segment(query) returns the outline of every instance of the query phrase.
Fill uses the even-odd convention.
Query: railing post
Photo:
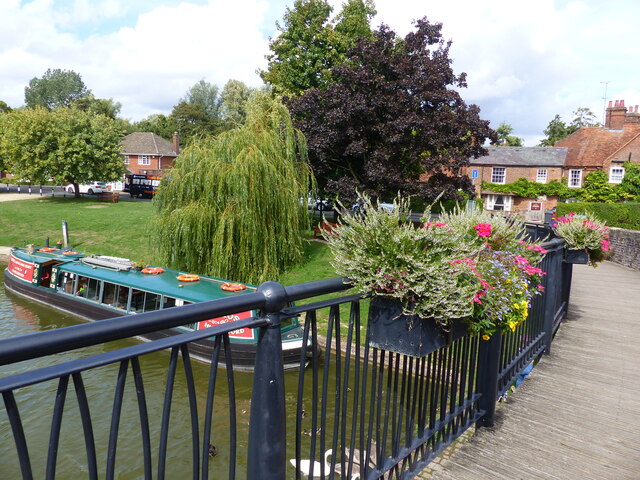
[[[479,408],[485,412],[483,416],[476,423],[476,427],[492,427],[494,424],[494,420],[498,389],[498,384],[499,366],[502,336],[499,332],[493,334],[489,340],[480,340],[480,346],[478,356],[478,370],[477,389],[481,396],[479,402]]]
[[[558,289],[562,287],[562,281],[561,277],[563,269],[564,248],[553,251],[546,277],[546,282],[544,296],[543,322],[545,354],[550,354],[554,330],[554,322],[558,305],[558,300],[561,296]]]
[[[286,458],[286,432],[284,382],[284,373],[280,324],[281,318],[279,313],[288,303],[286,291],[283,286],[276,282],[265,282],[257,290],[265,296],[266,303],[263,314],[270,325],[260,328],[253,380],[248,447],[248,457],[247,480],[281,480],[285,478]]]

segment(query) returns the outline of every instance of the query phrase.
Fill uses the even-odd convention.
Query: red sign
[[[251,317],[251,311],[247,311],[236,314],[220,317],[199,322],[198,327],[198,331],[207,328],[232,322],[243,319],[247,319]],[[242,328],[229,332],[229,338],[253,339],[253,329],[249,328]]]
[[[540,211],[542,208],[542,203],[540,202],[531,202],[530,210],[535,211]]]
[[[28,282],[31,282],[33,278],[34,269],[35,265],[32,263],[23,261],[11,255],[9,260],[8,271],[16,277]]]

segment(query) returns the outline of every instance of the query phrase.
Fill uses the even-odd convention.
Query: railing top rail
[[[10,364],[39,357],[140,335],[244,311],[258,309],[270,312],[278,311],[287,306],[289,302],[344,290],[350,288],[343,278],[338,277],[330,279],[317,281],[284,287],[274,282],[265,282],[257,291],[236,296],[157,311],[118,317],[10,338],[0,340],[0,365]],[[230,322],[227,328],[228,332],[236,328]]]

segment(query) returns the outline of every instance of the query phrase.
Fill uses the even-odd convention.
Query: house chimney
[[[640,113],[638,113],[638,107],[636,104],[635,109],[633,105],[631,106],[628,111],[625,118],[625,124],[631,124],[635,125],[640,124]]]
[[[627,109],[624,105],[624,100],[616,100],[613,107],[609,106],[606,110],[605,123],[605,128],[612,130],[622,130],[625,122],[627,113]]]
[[[173,145],[173,149],[177,156],[180,152],[179,137],[179,135],[177,131],[173,133],[173,137],[172,141]]]

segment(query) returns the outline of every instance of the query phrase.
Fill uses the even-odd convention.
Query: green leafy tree
[[[522,147],[524,142],[522,138],[511,135],[513,131],[512,125],[502,122],[496,130],[498,141],[501,146]]]
[[[223,130],[222,121],[218,119],[211,119],[202,105],[189,103],[183,101],[174,106],[170,117],[177,127],[174,131],[178,131],[185,145],[191,143],[198,138],[216,134]]]
[[[99,99],[91,94],[85,96],[72,101],[70,107],[74,109],[86,112],[89,112],[95,115],[104,115],[115,120],[120,113],[122,104],[111,99]]]
[[[577,128],[572,128],[571,126],[567,126],[562,120],[560,116],[556,114],[554,118],[549,123],[547,127],[543,132],[547,137],[540,142],[539,146],[553,146],[557,142],[561,140],[577,130]]]
[[[246,105],[253,90],[242,81],[230,79],[225,85],[221,94],[221,110],[222,118],[229,124],[234,127],[241,125],[246,120]]]
[[[137,132],[152,132],[166,139],[171,139],[174,132],[178,131],[179,126],[176,120],[173,116],[167,116],[163,114],[153,114],[137,122],[134,122],[132,126],[132,131]]]
[[[300,260],[303,250],[303,234],[308,225],[306,206],[299,200],[306,197],[312,186],[312,175],[307,161],[304,137],[294,129],[287,109],[265,92],[253,96],[248,108],[247,120],[243,126],[195,142],[184,150],[173,168],[163,180],[163,187],[155,197],[157,243],[166,261],[176,268],[248,283],[256,283],[275,278],[288,266]]]
[[[262,79],[273,87],[275,93],[295,96],[313,88],[325,88],[332,80],[332,71],[334,67],[345,62],[348,49],[354,44],[357,37],[364,36],[371,36],[369,22],[375,13],[371,2],[360,0],[349,0],[336,18],[336,27],[330,17],[333,9],[326,0],[296,0],[292,10],[287,7],[282,24],[276,24],[280,34],[271,40],[270,48],[273,53],[267,56],[268,70],[260,72]]]
[[[596,116],[589,108],[585,107],[580,107],[572,113],[574,118],[570,125],[573,128],[578,129],[584,127],[590,127],[599,126]]]
[[[48,69],[41,78],[35,77],[30,80],[29,84],[25,89],[25,103],[28,108],[32,108],[39,106],[46,108],[50,110],[60,107],[67,107],[71,106],[72,102],[90,94],[92,92],[86,87],[79,73],[70,70],[52,69]]]
[[[181,103],[185,103],[193,105],[200,105],[203,109],[205,113],[210,120],[216,119],[220,117],[220,99],[218,95],[219,89],[217,86],[205,81],[204,79],[201,79],[188,90],[184,98],[180,100]]]
[[[495,134],[486,121],[480,119],[478,106],[465,104],[457,90],[466,86],[466,74],[454,75],[449,56],[450,42],[444,43],[441,34],[442,24],[430,24],[426,18],[416,22],[416,30],[402,39],[384,25],[369,39],[360,39],[350,53],[350,61],[334,69],[334,82],[324,90],[314,89],[299,97],[290,99],[288,103],[297,125],[307,138],[310,160],[320,187],[346,201],[355,200],[356,190],[387,200],[394,198],[398,193],[415,195],[426,200],[434,199],[444,190],[446,198],[457,198],[459,188],[472,193],[473,188],[468,178],[457,174],[461,167],[468,164],[468,159],[486,153],[482,146],[486,139],[496,140]],[[419,182],[423,173],[429,177],[427,181]]]
[[[6,102],[2,101],[0,101],[0,113],[8,113],[12,111],[13,110]]]
[[[78,184],[96,180],[111,181],[121,178],[126,171],[120,154],[122,133],[115,121],[103,115],[94,115],[90,113],[66,108],[61,108],[51,111],[38,107],[34,109],[17,110],[11,113],[0,115],[0,158],[4,159],[7,169],[19,177],[31,180],[34,183],[43,183],[53,176],[57,181],[73,184],[78,197]]]
[[[640,164],[632,162],[625,162],[623,166],[624,166],[625,170],[625,174],[622,181],[620,185],[620,189],[633,197],[637,200],[640,200]]]

